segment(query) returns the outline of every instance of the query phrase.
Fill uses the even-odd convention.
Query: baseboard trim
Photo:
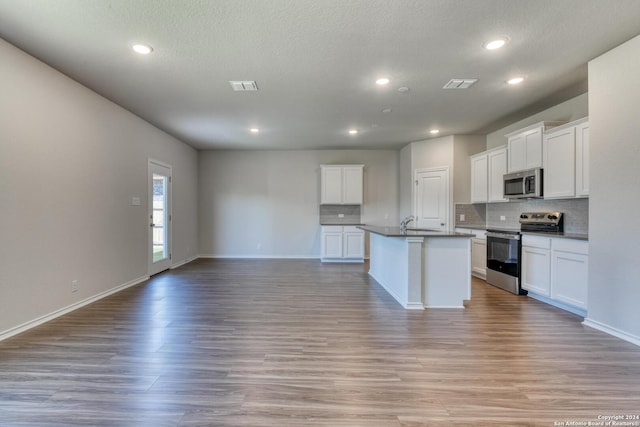
[[[529,297],[553,306],[564,310],[585,318],[587,315],[587,311],[583,309],[576,307],[570,305],[533,292],[529,291],[527,295]]]
[[[213,259],[320,259],[320,256],[312,256],[290,255],[254,255],[256,254],[248,255],[230,255],[208,254],[199,254],[196,258]]]
[[[616,328],[610,326],[592,319],[585,318],[582,324],[584,325],[600,331],[616,337],[631,343],[637,346],[640,346],[640,337],[633,335]]]
[[[172,270],[180,267],[194,261],[199,258],[197,257],[199,256],[195,256],[188,258],[171,266],[170,269]]]
[[[377,278],[376,275],[369,271],[368,275],[372,278],[392,297],[404,308],[407,309],[409,304],[408,302],[403,302],[403,300],[389,287],[384,283]]]
[[[0,333],[0,341],[1,341],[28,330],[71,312],[108,296],[114,294],[123,290],[141,283],[149,279],[149,276],[143,276],[124,284],[77,302],[48,314],[9,329]]]

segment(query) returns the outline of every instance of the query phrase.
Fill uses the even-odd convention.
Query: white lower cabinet
[[[472,265],[472,275],[486,280],[486,239],[474,238],[471,241],[471,251],[472,255],[471,259]]]
[[[462,228],[456,228],[455,231],[458,232],[473,234],[475,237],[471,239],[471,272],[473,276],[483,279],[486,279],[486,230],[481,230]]]
[[[588,244],[583,241],[560,241],[563,239],[554,239],[551,257],[551,281],[553,285],[551,289],[551,298],[586,310],[587,306],[588,262]]]
[[[524,235],[522,243],[521,287],[527,291],[532,292],[548,297],[550,296],[550,283],[551,279],[550,268],[550,259],[551,239],[546,237],[530,236]]]
[[[523,235],[522,240],[522,256],[521,287],[529,291],[531,297],[542,297],[545,301],[579,314],[586,314],[587,304],[588,266],[588,242],[580,240]]]
[[[321,237],[321,259],[324,263],[326,261],[341,262],[362,262],[364,259],[364,231],[359,229],[354,226],[322,226]]]

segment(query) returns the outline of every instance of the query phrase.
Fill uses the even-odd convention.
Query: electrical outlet
[[[344,218],[344,214],[343,213],[339,213],[338,216],[340,218]]]
[[[71,292],[73,293],[78,291],[79,289],[78,280],[73,280],[71,283]]]
[[[460,214],[459,217],[461,219],[458,219],[462,222],[466,221],[465,220],[465,214]]]
[[[256,248],[257,250],[261,250],[261,243],[257,243]]]
[[[500,216],[500,221],[506,221],[506,216],[502,216],[504,215]]]
[[[386,220],[390,219],[389,218],[389,213],[385,213],[384,218]]]

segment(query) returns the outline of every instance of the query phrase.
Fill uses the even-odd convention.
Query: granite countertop
[[[320,222],[320,225],[323,226],[363,226],[366,225],[362,223],[342,222],[344,223],[332,222]]]
[[[588,234],[586,233],[555,232],[526,231],[520,231],[519,229],[494,227],[480,226],[456,225],[456,228],[463,228],[477,230],[484,230],[491,229],[496,231],[513,232],[520,232],[521,234],[542,236],[546,237],[563,238],[579,240],[588,240]]]
[[[477,230],[485,230],[488,228],[484,225],[460,225],[456,224],[455,227],[456,228],[461,228]]]
[[[533,235],[547,237],[559,238],[563,238],[588,241],[588,234],[578,233],[556,232],[544,232],[526,231],[522,231],[521,234],[526,235]]]
[[[402,232],[398,226],[374,226],[368,225],[366,226],[359,226],[360,229],[373,233],[387,237],[457,237],[468,238],[475,237],[473,234],[454,232],[422,229],[408,228],[406,232]]]

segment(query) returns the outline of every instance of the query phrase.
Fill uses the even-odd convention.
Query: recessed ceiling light
[[[508,84],[512,85],[516,85],[521,83],[524,81],[524,77],[518,76],[516,77],[514,77],[508,80],[507,81]]]
[[[409,88],[407,87],[400,87],[396,90],[401,93],[408,92],[409,90]]]
[[[152,52],[153,50],[154,49],[150,46],[145,44],[136,44],[132,46],[132,49],[137,53],[144,55],[146,55]]]
[[[348,134],[355,135],[358,133],[358,130],[354,129],[352,129],[348,131],[350,133]]]
[[[379,85],[385,85],[389,83],[390,81],[390,79],[388,78],[380,78],[376,80],[376,84]]]
[[[484,44],[484,48],[488,50],[493,50],[498,49],[502,47],[507,43],[508,39],[508,38],[504,37],[503,38],[499,38],[494,40],[489,41]]]
[[[383,113],[388,113],[392,112],[392,109],[390,108],[386,108],[380,111]]]
[[[259,133],[259,129],[257,128],[252,128],[251,127],[250,132],[256,134],[254,133]]]
[[[432,129],[431,131],[430,129],[430,134],[434,135],[439,133],[440,131],[437,129]]]

